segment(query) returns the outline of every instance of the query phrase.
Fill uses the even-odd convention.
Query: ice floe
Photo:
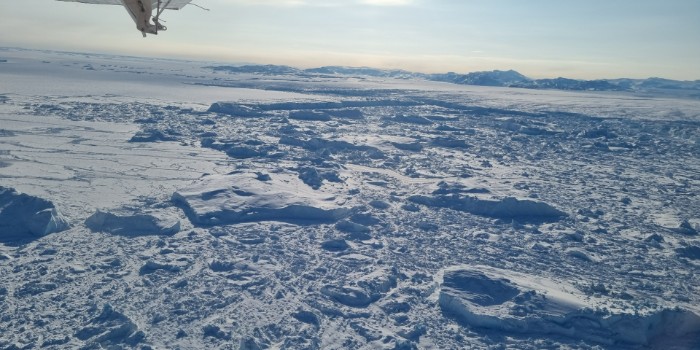
[[[117,211],[116,213],[98,210],[85,221],[85,225],[93,231],[104,232],[121,235],[128,236],[157,235],[171,235],[180,231],[180,222],[178,218],[172,214],[155,212],[124,213]]]
[[[645,314],[606,311],[600,307],[612,301],[588,296],[568,283],[539,276],[483,266],[456,266],[444,270],[439,298],[439,303],[444,313],[457,319],[462,323],[469,326],[516,333],[533,334],[551,334],[607,344],[634,344],[638,345],[659,344],[669,339],[684,338],[692,339],[700,336],[700,316],[688,310],[678,309],[663,309]]]
[[[467,196],[455,194],[437,195],[432,196],[416,195],[409,197],[410,202],[433,207],[443,207],[467,212],[478,215],[503,219],[514,219],[522,221],[555,221],[567,215],[566,214],[546,203],[527,199],[519,199],[512,197],[507,197],[500,199],[484,199],[474,196]]]
[[[55,207],[53,203],[47,200],[41,198],[18,192],[13,189],[0,186],[0,242],[8,243],[28,241],[53,233],[65,230],[69,227],[69,223]]]
[[[193,224],[205,226],[222,225],[243,222],[266,221],[279,221],[297,223],[313,223],[334,222],[347,216],[352,212],[351,208],[343,207],[337,204],[334,195],[311,189],[292,173],[277,173],[269,174],[269,178],[260,178],[259,174],[245,172],[226,175],[212,175],[204,178],[187,188],[177,191],[173,196],[173,201],[184,209]]]

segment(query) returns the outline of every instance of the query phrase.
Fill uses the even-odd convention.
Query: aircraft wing
[[[163,5],[167,9],[179,10],[191,2],[193,0],[161,0],[161,8]],[[98,4],[119,5],[123,4],[122,0],[59,0],[57,1],[76,2],[91,4]],[[155,9],[158,5],[158,0],[151,0]]]

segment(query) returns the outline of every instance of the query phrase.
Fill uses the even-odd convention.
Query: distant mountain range
[[[405,79],[423,79],[465,85],[526,88],[531,89],[550,89],[580,91],[617,91],[665,93],[669,94],[700,98],[700,80],[690,81],[682,81],[659,78],[637,79],[614,79],[582,80],[559,77],[554,79],[531,79],[513,70],[503,71],[499,70],[476,72],[461,74],[452,72],[436,74],[419,73],[402,70],[391,70],[362,67],[327,66],[318,68],[302,69],[281,65],[245,65],[241,66],[220,66],[208,67],[215,71],[220,71],[232,73],[247,73],[277,75],[312,75],[386,77]]]

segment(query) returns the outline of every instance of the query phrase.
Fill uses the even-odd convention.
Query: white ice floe
[[[677,309],[664,309],[644,314],[607,311],[601,307],[615,302],[604,296],[593,297],[589,296],[568,283],[540,276],[484,266],[457,266],[445,269],[442,279],[439,302],[443,312],[470,326],[517,333],[565,336],[609,345],[618,344],[657,345],[680,338],[692,339],[700,335],[700,316],[688,310]]]
[[[474,196],[466,196],[455,194],[451,194],[445,195],[441,194],[430,197],[419,195],[411,196],[409,200],[415,203],[435,207],[444,207],[467,212],[478,215],[503,219],[513,219],[525,221],[555,221],[567,214],[546,203],[527,199],[519,199],[512,197],[508,197],[501,199],[484,199]]]
[[[171,235],[180,231],[180,220],[175,216],[167,213],[151,212],[145,212],[133,213],[107,212],[98,210],[85,221],[86,226],[94,231],[105,232],[127,236],[154,235]]]
[[[313,190],[292,173],[278,173],[270,174],[269,179],[254,173],[235,173],[228,175],[214,175],[205,177],[191,186],[173,193],[173,201],[183,208],[193,224],[207,226],[257,221],[279,221],[300,223],[311,222],[334,222],[346,216],[351,212],[351,208],[342,207],[335,202],[335,197],[319,190]]]
[[[18,192],[13,189],[0,186],[0,242],[6,242],[11,243],[17,241],[25,241],[34,239],[51,233],[63,231],[69,227],[69,223],[55,207],[53,203],[47,200],[41,198]]]

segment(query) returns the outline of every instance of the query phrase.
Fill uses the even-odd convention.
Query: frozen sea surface
[[[272,67],[253,73],[229,73],[208,68],[212,63],[0,48],[0,349],[130,348],[139,349],[501,349],[700,349],[700,100],[636,94],[551,91],[463,86],[421,80],[322,74],[275,74]]]

